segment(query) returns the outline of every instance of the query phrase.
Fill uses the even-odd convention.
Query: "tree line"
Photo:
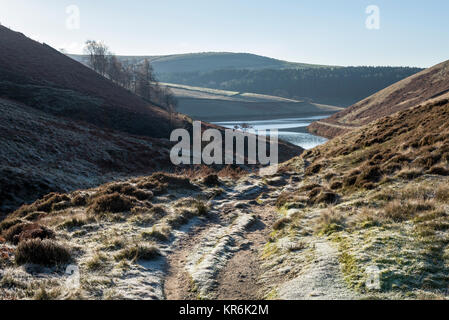
[[[86,62],[89,67],[108,79],[148,101],[171,112],[176,109],[177,101],[170,89],[159,85],[152,66],[148,59],[144,59],[143,62],[137,64],[126,60],[122,61],[115,56],[104,43],[91,40],[87,40],[84,49],[86,56]]]
[[[294,99],[309,99],[315,102],[346,106],[350,105],[396,82],[423,70],[418,68],[398,67],[324,67],[322,68],[273,70],[269,69],[259,70],[246,70],[238,69],[220,70],[208,72],[168,73],[158,75],[162,81],[166,82],[233,91],[258,93],[279,96]]]

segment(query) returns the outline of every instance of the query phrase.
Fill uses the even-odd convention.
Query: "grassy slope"
[[[431,99],[440,98],[449,91],[449,61],[446,61],[403,80],[392,85],[340,112],[325,120],[318,123],[313,123],[309,128],[310,131],[316,134],[330,138],[347,131],[354,127],[366,124],[372,121],[399,111],[404,110]],[[326,126],[323,122],[330,124]]]
[[[361,293],[382,298],[434,298],[446,296],[445,290],[449,284],[448,270],[449,262],[449,213],[447,209],[449,202],[449,100],[444,100],[419,106],[379,120],[370,125],[338,137],[321,146],[307,152],[300,158],[291,161],[283,168],[287,171],[304,172],[305,178],[297,187],[297,191],[280,195],[277,204],[285,210],[292,208],[302,208],[294,217],[286,222],[286,227],[275,237],[280,238],[286,234],[302,234],[297,241],[306,241],[311,237],[320,237],[332,242],[339,249],[339,262],[348,286]],[[377,266],[380,270],[381,290],[372,292],[367,290],[365,283],[368,277],[366,270],[370,266]]]
[[[31,202],[52,191],[65,192],[75,189],[91,187],[117,178],[151,172],[157,169],[163,168],[170,163],[168,156],[170,146],[169,142],[157,139],[139,136],[134,136],[116,131],[101,129],[91,125],[77,123],[67,119],[57,117],[22,104],[0,98],[0,147],[2,151],[0,155],[0,211],[7,212],[12,210],[24,203]]]

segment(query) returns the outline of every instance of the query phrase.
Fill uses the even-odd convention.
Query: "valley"
[[[449,300],[449,60],[428,68],[383,66],[340,66],[291,62],[248,53],[206,52],[165,55],[115,55],[104,42],[87,40],[84,54],[70,54],[0,25],[0,300],[188,300],[191,313],[200,312],[194,302],[205,300]],[[280,141],[270,145],[261,135],[276,128]],[[137,39],[142,47],[158,38],[152,34]]]

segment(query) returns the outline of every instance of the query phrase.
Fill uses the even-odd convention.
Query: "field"
[[[163,85],[171,89],[179,101],[178,112],[186,114],[196,120],[200,120],[214,122],[214,121],[251,120],[269,120],[279,118],[285,118],[308,117],[324,115],[328,115],[343,109],[338,107],[323,105],[305,101],[289,99],[275,96],[212,89],[165,83]]]

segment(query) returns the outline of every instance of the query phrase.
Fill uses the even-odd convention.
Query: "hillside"
[[[309,128],[310,132],[330,138],[371,122],[384,116],[390,115],[399,111],[405,110],[411,107],[429,100],[442,98],[449,93],[449,61],[446,61],[409,77],[392,85],[377,93],[366,98],[343,111],[335,114],[328,119],[313,123]]]
[[[14,210],[22,204],[31,202],[51,192],[66,192],[77,189],[91,187],[109,181],[140,174],[144,174],[169,167],[170,161],[168,156],[171,143],[165,140],[139,136],[132,136],[121,132],[98,128],[92,125],[78,123],[73,121],[48,114],[36,109],[10,100],[0,99],[0,215]]]
[[[307,64],[284,61],[258,55],[246,53],[214,52],[208,52],[204,53],[197,53],[159,56],[118,56],[122,61],[127,60],[133,63],[141,63],[144,59],[148,59],[152,64],[154,69],[158,74],[171,73],[198,72],[209,72],[217,70],[236,69],[258,70],[263,69],[289,69],[320,68],[324,66],[319,65]],[[80,55],[69,55],[74,59],[80,62],[84,62],[84,56]]]
[[[103,128],[113,129],[129,133],[155,137],[168,138],[171,130],[170,118],[167,112],[146,102],[79,63],[48,46],[34,41],[19,33],[0,26],[0,97],[8,98],[20,102],[50,114],[87,122]],[[173,126],[177,127],[186,125],[185,119],[175,116],[173,120]]]

